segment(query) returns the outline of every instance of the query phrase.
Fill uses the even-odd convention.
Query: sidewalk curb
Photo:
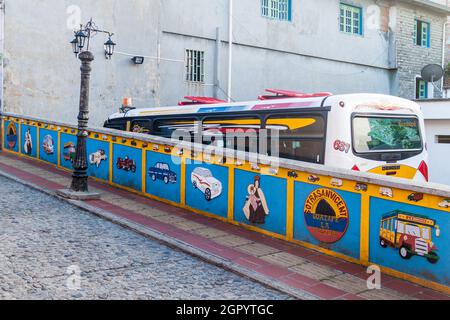
[[[0,176],[16,182],[70,204],[89,213],[151,239],[158,241],[171,248],[181,251],[218,267],[249,279],[275,290],[279,291],[300,300],[321,300],[320,298],[303,290],[297,289],[268,278],[252,270],[245,268],[227,260],[205,251],[194,247],[189,244],[171,237],[165,234],[146,227],[124,218],[115,215],[105,210],[94,207],[82,201],[72,200],[58,196],[56,192],[39,186],[35,184],[21,179],[0,170]]]

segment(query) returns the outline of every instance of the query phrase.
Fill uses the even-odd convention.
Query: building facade
[[[439,97],[440,91],[420,78],[420,71],[426,64],[441,64],[445,22],[450,11],[444,1],[414,0],[322,0],[255,0],[235,1],[231,15],[229,9],[229,0],[136,0],[124,1],[104,0],[95,2],[87,0],[0,0],[5,20],[3,62],[4,93],[1,106],[7,111],[72,122],[76,120],[79,91],[79,62],[71,52],[70,43],[75,27],[93,17],[98,27],[113,31],[117,48],[112,60],[105,59],[103,45],[105,39],[99,34],[92,39],[92,50],[96,57],[93,66],[91,89],[91,124],[101,125],[108,115],[119,109],[123,97],[131,97],[135,107],[174,105],[185,96],[213,96],[226,100],[253,100],[267,88],[278,88],[309,92],[327,91],[335,93],[371,92],[398,95],[411,99]],[[228,89],[229,63],[229,24],[233,26],[232,39],[231,87]],[[135,56],[144,57],[144,64],[134,64],[131,59]]]

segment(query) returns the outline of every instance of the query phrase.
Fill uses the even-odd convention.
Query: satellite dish
[[[432,64],[425,66],[422,70],[421,75],[423,80],[434,83],[442,79],[444,75],[444,71],[442,67],[440,65],[436,64]]]

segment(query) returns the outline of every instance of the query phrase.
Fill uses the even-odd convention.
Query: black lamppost
[[[88,165],[86,143],[88,135],[87,129],[88,125],[90,81],[91,63],[94,59],[94,55],[89,51],[90,41],[92,36],[98,33],[103,33],[108,35],[108,39],[104,44],[106,59],[111,59],[114,52],[115,44],[111,38],[113,34],[107,31],[101,30],[97,28],[91,19],[85,26],[81,25],[79,30],[75,32],[75,37],[71,42],[73,52],[81,61],[81,82],[79,108],[77,143],[75,160],[73,164],[74,170],[71,186],[69,190],[61,190],[60,194],[63,196],[76,199],[83,199],[96,198],[96,194],[89,194],[88,189],[88,177],[87,173]]]

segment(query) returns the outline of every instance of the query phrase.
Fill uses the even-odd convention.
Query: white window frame
[[[279,20],[282,21],[291,21],[292,7],[292,0],[261,0],[261,15],[266,18]]]

